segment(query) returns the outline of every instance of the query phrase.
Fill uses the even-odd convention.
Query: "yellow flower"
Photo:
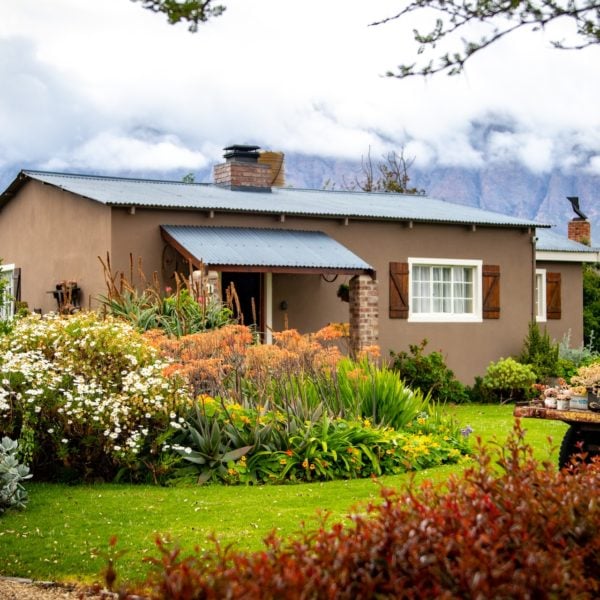
[[[281,461],[279,461],[281,465],[283,465],[287,464],[287,459],[283,458],[281,459],[279,460]]]
[[[309,465],[308,459],[305,459],[302,464],[302,467],[306,469]]]

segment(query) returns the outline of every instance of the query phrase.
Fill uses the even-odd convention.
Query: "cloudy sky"
[[[184,25],[170,26],[165,19],[128,0],[0,0],[0,171],[16,173],[22,167],[89,172],[139,172],[145,174],[200,170],[220,159],[222,147],[234,143],[254,143],[273,149],[356,159],[370,146],[381,151],[404,144],[422,168],[432,164],[480,167],[483,161],[517,159],[538,174],[556,168],[600,172],[600,47],[578,52],[561,52],[550,49],[550,39],[571,35],[568,22],[547,32],[518,34],[474,57],[462,76],[399,81],[381,76],[398,64],[415,60],[416,47],[411,37],[412,21],[368,28],[368,23],[396,12],[403,3],[398,0],[224,0],[228,11],[191,34]],[[481,124],[494,126],[483,142],[475,138]]]

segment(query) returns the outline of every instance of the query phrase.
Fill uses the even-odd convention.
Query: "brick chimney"
[[[591,225],[589,221],[575,218],[568,223],[568,238],[583,244],[590,245],[591,241]]]
[[[586,215],[582,213],[579,204],[579,197],[569,197],[567,198],[571,203],[572,207],[578,216],[572,219],[568,224],[568,238],[574,241],[588,245],[591,245],[591,225]]]
[[[259,163],[259,146],[235,145],[225,148],[224,158],[227,162],[219,164],[214,167],[214,178],[215,184],[234,190],[271,192],[272,173],[269,165]]]

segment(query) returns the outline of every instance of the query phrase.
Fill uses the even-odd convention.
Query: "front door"
[[[231,297],[232,289],[234,289],[239,301],[239,313],[237,304],[234,298],[233,307],[234,315],[242,325],[253,326],[260,331],[264,331],[263,306],[263,275],[260,273],[238,272],[223,272],[221,276],[221,287],[224,301]]]

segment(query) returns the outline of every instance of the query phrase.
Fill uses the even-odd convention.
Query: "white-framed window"
[[[14,314],[14,298],[15,290],[13,289],[14,281],[13,275],[15,268],[15,264],[8,264],[6,265],[0,264],[0,277],[4,281],[4,286],[0,288],[0,319],[5,319],[12,318]]]
[[[536,321],[541,322],[546,322],[547,318],[546,291],[546,269],[536,269],[535,280],[535,301]]]
[[[434,322],[482,322],[482,260],[418,258],[409,258],[409,321]]]

